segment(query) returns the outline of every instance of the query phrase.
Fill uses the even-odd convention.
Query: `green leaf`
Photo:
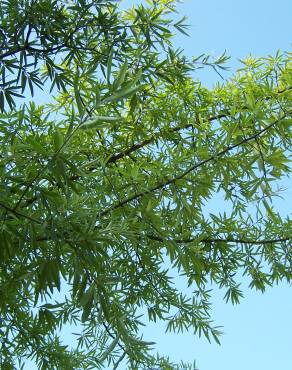
[[[142,85],[128,87],[125,87],[121,89],[116,91],[115,93],[108,97],[104,99],[103,99],[102,103],[106,104],[107,103],[117,102],[118,101],[126,98],[143,89],[146,85]]]
[[[90,300],[93,300],[93,297],[95,286],[96,285],[92,284],[91,285],[87,291],[85,292],[84,293],[81,298],[80,303],[83,306],[87,305]]]
[[[112,65],[113,56],[114,52],[114,48],[112,47],[110,52],[108,56],[107,65],[107,81],[108,85],[110,85],[110,81]]]
[[[125,119],[122,117],[115,116],[117,117],[109,116],[95,116],[83,123],[80,127],[80,128],[85,130],[89,129],[93,129],[93,128],[97,129],[110,127],[110,124],[123,121]]]
[[[59,130],[57,129],[54,133],[54,148],[56,152],[60,149],[63,143],[63,137]]]
[[[113,90],[117,90],[123,83],[125,79],[126,74],[128,70],[128,64],[127,59],[124,64],[123,64],[117,77],[113,84]]]
[[[80,76],[79,75],[79,71],[77,70],[74,80],[74,85],[73,83],[74,89],[75,99],[79,113],[80,117],[82,117],[84,113],[84,107],[83,102],[81,96],[81,94],[79,90],[79,80]]]
[[[120,338],[119,335],[111,342],[111,343],[108,347],[107,349],[102,355],[99,359],[99,363],[103,364],[104,362],[110,354],[114,349],[118,343]]]

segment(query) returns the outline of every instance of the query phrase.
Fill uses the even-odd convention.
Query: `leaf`
[[[266,202],[266,198],[265,200],[264,198],[262,202],[267,212],[270,217],[275,223],[276,225],[278,221],[279,221],[272,209],[269,205],[267,201]]]
[[[57,260],[52,260],[49,264],[48,268],[50,272],[52,280],[54,283],[58,291],[60,291],[60,276],[59,265]]]
[[[41,188],[40,191],[43,197],[44,198],[48,200],[49,202],[58,207],[62,206],[63,205],[65,200],[62,196],[62,195],[56,192],[57,191],[48,190],[44,188]]]
[[[84,323],[86,322],[91,312],[93,304],[93,300],[89,300],[87,304],[83,306],[83,312],[81,318],[81,322]]]
[[[84,113],[84,107],[82,99],[80,93],[78,85],[80,76],[79,75],[79,71],[77,70],[74,80],[74,83],[73,83],[75,98],[76,102],[80,117],[82,117]]]
[[[4,95],[3,91],[0,90],[0,109],[2,113],[4,110]]]
[[[80,304],[83,306],[87,305],[89,301],[93,299],[94,290],[95,286],[96,285],[92,284],[87,291],[83,293],[82,298],[81,296]]]
[[[112,62],[114,50],[113,47],[112,47],[110,52],[108,56],[107,65],[107,82],[109,86],[110,84],[110,79],[112,66]]]
[[[63,143],[63,137],[58,129],[54,132],[53,138],[54,140],[54,148],[56,152],[60,149]]]
[[[152,346],[156,344],[156,342],[150,342],[137,339],[131,336],[129,336],[128,339],[131,343],[136,345],[143,346]]]
[[[115,116],[117,117],[109,116],[96,116],[83,123],[80,127],[80,128],[85,130],[87,129],[91,129],[95,128],[99,129],[100,128],[104,128],[109,127],[109,124],[112,123],[123,121],[124,119],[123,117]]]
[[[100,90],[98,85],[96,85],[95,90],[95,106],[96,104],[95,108],[99,107],[100,103],[101,103],[101,99]]]
[[[75,297],[77,293],[79,287],[81,275],[78,267],[75,267],[74,276],[73,276],[72,293],[73,297]]]
[[[119,74],[117,78],[114,82],[113,85],[113,89],[115,90],[119,88],[121,86],[125,79],[126,74],[128,70],[128,64],[127,59],[121,68]]]
[[[132,95],[140,90],[146,86],[145,83],[144,85],[132,86],[133,87],[123,88],[121,89],[116,91],[114,94],[104,99],[103,99],[102,103],[105,103],[116,102],[123,99],[128,97]]]
[[[111,343],[108,347],[107,349],[102,355],[99,359],[98,361],[102,364],[106,359],[108,356],[114,349],[118,343],[119,342],[119,338],[120,338],[118,334],[116,337]]]
[[[47,149],[40,143],[41,142],[32,136],[27,138],[27,141],[36,152],[45,156],[49,155]]]

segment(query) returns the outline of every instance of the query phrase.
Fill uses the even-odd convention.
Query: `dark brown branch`
[[[261,246],[269,245],[277,243],[284,243],[290,241],[292,237],[285,237],[273,239],[254,239],[232,238],[205,238],[201,239],[197,237],[184,238],[180,239],[180,238],[171,239],[166,237],[164,239],[163,237],[151,234],[145,234],[145,237],[151,240],[156,241],[160,243],[173,242],[177,244],[189,244],[194,242],[207,244],[222,243],[232,243],[236,244],[255,245],[263,245]],[[47,236],[40,236],[35,239],[39,242],[43,242],[51,240],[51,238]],[[141,234],[137,234],[138,237],[141,237]],[[64,236],[59,235],[61,239]],[[69,243],[69,239],[65,242]]]
[[[202,161],[199,162],[191,166],[185,171],[174,177],[160,183],[142,192],[136,193],[120,202],[119,202],[104,210],[100,212],[97,216],[98,218],[103,216],[118,208],[119,208],[129,203],[155,191],[163,188],[177,181],[183,179],[187,175],[198,168],[229,152],[234,149],[257,138],[263,134],[282,120],[287,117],[287,114],[291,114],[292,111],[290,111],[258,132],[240,141],[240,142],[227,147],[219,152]]]
[[[246,244],[263,245],[277,243],[285,242],[290,240],[291,238],[288,237],[273,239],[262,240],[258,239],[251,239],[223,238],[213,238],[207,239],[209,238],[200,239],[196,238],[176,239],[168,240],[170,239],[163,238],[159,236],[148,234],[146,234],[146,237],[152,240],[159,242],[163,242],[172,241],[179,244],[186,244],[194,242],[203,243],[219,243],[217,242],[231,243]]]
[[[9,50],[6,52],[0,55],[0,60],[3,60],[5,58],[18,53],[22,51],[26,50],[26,46],[19,46],[11,50]]]
[[[162,135],[160,134],[162,133],[157,133],[146,139],[140,143],[133,144],[131,147],[117,154],[111,156],[107,162],[108,163],[114,163],[118,160],[126,156],[127,156],[137,150],[153,142]],[[190,123],[182,127],[183,126],[178,126],[171,129],[170,128],[170,132],[177,132],[181,130],[190,128],[194,126],[194,123]],[[218,114],[218,115],[208,118],[208,121],[211,122],[215,120],[228,117],[228,114]]]
[[[111,155],[107,161],[105,165],[107,165],[115,163],[119,160],[124,158],[128,156],[134,152],[152,143],[162,135],[161,132],[154,134],[149,137],[142,142],[133,144],[132,146],[116,154]],[[210,122],[220,119],[229,117],[231,113],[227,112],[229,113],[214,115],[206,119]],[[171,129],[170,132],[177,132],[181,130],[191,128],[195,126],[195,123],[190,123],[184,126],[178,126]],[[22,204],[20,208],[24,208],[34,203],[37,199],[37,197],[32,197]],[[75,181],[82,177],[81,175],[75,174],[70,177],[70,181]],[[91,166],[88,170],[91,172],[95,171],[99,166]],[[278,92],[279,94],[291,89],[292,87],[288,87],[287,89],[279,90]]]
[[[7,212],[11,212],[10,213],[15,215],[15,216],[27,219],[33,222],[38,224],[42,224],[42,221],[34,218],[30,216],[18,211],[15,209],[13,209],[6,205],[2,203],[0,203],[0,207],[4,208]]]
[[[110,156],[106,163],[106,165],[117,162],[119,160],[148,145],[152,143],[162,135],[161,133],[156,133],[151,136],[143,141],[142,142],[133,144],[132,146],[120,152],[121,153],[114,154]],[[219,119],[231,117],[229,111],[228,113],[215,115],[208,118],[207,119],[208,122],[212,122]],[[184,126],[178,126],[171,129],[170,128],[170,132],[177,132],[186,129],[191,128],[195,126],[195,123],[190,123]],[[288,88],[281,90],[280,90],[276,93],[280,94],[284,92],[288,91],[292,89],[292,87],[288,87]],[[75,175],[71,177],[71,180],[75,180],[79,178],[81,176]],[[93,166],[89,168],[90,173],[98,168]],[[248,107],[244,107],[245,110]]]
[[[149,137],[143,141],[142,142],[133,144],[132,146],[116,154],[111,155],[107,161],[106,164],[107,165],[115,163],[119,160],[127,156],[129,156],[134,152],[152,143],[157,139],[162,136],[161,132],[154,134]],[[170,132],[176,132],[193,127],[194,127],[195,123],[190,123],[184,126],[177,126],[173,128],[170,129]],[[210,122],[211,122],[218,119],[225,118],[229,116],[229,114],[219,114],[206,119]],[[70,180],[76,180],[82,176],[76,175],[74,175],[70,177]],[[91,172],[97,169],[99,167],[95,166],[93,166],[89,168],[90,173]]]

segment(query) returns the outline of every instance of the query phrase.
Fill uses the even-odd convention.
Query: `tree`
[[[21,368],[26,359],[33,359],[40,369],[77,369],[102,368],[108,364],[113,369],[126,362],[130,368],[175,368],[168,358],[154,354],[154,343],[143,340],[142,325],[148,320],[165,322],[168,331],[191,330],[218,343],[220,332],[209,317],[210,281],[226,291],[225,300],[238,304],[241,297],[240,278],[243,273],[250,279],[250,287],[263,291],[268,286],[283,280],[291,282],[291,220],[280,216],[272,207],[272,200],[277,194],[277,182],[289,173],[289,152],[291,141],[291,53],[277,53],[275,57],[246,59],[237,73],[226,82],[208,90],[192,77],[193,70],[208,65],[219,72],[228,58],[224,55],[213,61],[206,55],[189,61],[180,50],[174,50],[171,43],[174,31],[186,33],[185,21],[175,18],[175,0],[155,0],[122,13],[114,1],[97,0],[87,1],[8,0],[1,2],[1,46],[0,134],[1,151],[0,248],[1,369]],[[204,205],[218,192],[223,195],[231,208],[230,213],[205,214]],[[60,336],[65,325],[78,325],[77,345],[71,348],[63,345]],[[32,96],[40,89],[50,93],[51,101],[41,105],[27,95],[27,88]],[[194,293],[181,292],[175,285],[174,273],[183,276]]]

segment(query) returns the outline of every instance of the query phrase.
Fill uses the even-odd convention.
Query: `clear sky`
[[[206,340],[195,337],[192,333],[177,335],[165,335],[163,325],[152,324],[145,328],[145,340],[153,340],[157,342],[157,347],[162,354],[170,355],[173,360],[195,360],[198,370],[292,370],[292,288],[283,284],[268,290],[265,294],[245,289],[245,296],[240,305],[236,306],[223,303],[224,292],[216,290],[213,297],[213,318],[218,325],[223,325],[225,334],[221,339],[221,347],[215,343],[209,344]],[[278,49],[285,50],[291,50],[292,35],[292,0],[244,0],[207,0],[203,1],[185,0],[178,6],[179,14],[188,16],[188,22],[191,26],[189,30],[190,37],[180,36],[175,37],[175,46],[183,48],[188,56],[193,56],[208,53],[217,56],[225,50],[232,57],[229,65],[233,71],[239,64],[238,59],[248,55],[263,56],[275,53]],[[287,180],[284,185],[290,188],[285,194],[285,201],[278,202],[277,206],[282,213],[289,213],[292,201],[291,181]],[[219,78],[211,69],[197,75],[209,86]],[[127,0],[121,0],[121,7],[125,8],[139,1]],[[216,211],[220,204],[220,199],[208,206]],[[27,369],[33,368],[28,365]]]
[[[199,370],[292,370],[292,289],[284,283],[268,290],[265,294],[245,289],[245,296],[240,305],[236,306],[225,304],[222,300],[224,293],[218,290],[214,292],[213,303],[213,317],[216,323],[224,326],[223,330],[225,334],[221,339],[221,347],[215,343],[209,344],[207,340],[194,337],[191,333],[178,335],[165,335],[162,327],[153,324],[146,329],[147,339],[155,340],[161,353],[168,354],[175,360],[191,360],[196,359],[196,364]],[[239,60],[250,54],[257,56],[265,56],[269,54],[275,54],[278,49],[291,51],[292,37],[292,0],[280,0],[276,2],[272,0],[207,0],[203,1],[185,0],[178,7],[179,14],[188,16],[189,31],[190,37],[180,35],[175,38],[175,46],[183,48],[189,57],[206,53],[217,56],[225,50],[231,57],[229,64],[232,72],[239,66]],[[287,214],[291,211],[292,197],[291,180],[286,180],[284,185],[289,188],[285,193],[285,201],[279,201],[274,205],[282,213]],[[197,75],[209,86],[218,79],[217,75],[209,69]],[[121,0],[122,7],[126,7],[139,2],[131,0]],[[217,200],[210,205],[211,210],[215,211],[221,201]]]

